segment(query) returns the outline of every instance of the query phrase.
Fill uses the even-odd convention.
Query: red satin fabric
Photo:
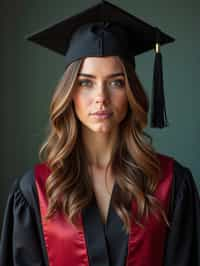
[[[145,228],[143,229],[133,222],[132,225],[131,232],[129,236],[128,247],[128,254],[126,264],[126,266],[163,266],[164,245],[166,236],[166,231],[167,227],[163,220],[164,219],[158,220],[152,214],[145,223]],[[159,154],[163,175],[163,177],[158,185],[156,190],[154,194],[161,202],[162,206],[167,214],[169,209],[169,205],[170,193],[171,189],[173,173],[173,159],[169,157]],[[132,209],[135,214],[137,208],[136,201],[133,201],[132,205]]]
[[[47,250],[49,262],[49,266],[88,266],[89,264],[88,260],[87,249],[84,235],[81,216],[79,216],[79,221],[80,229],[76,229],[76,227],[67,222],[64,218],[64,216],[58,213],[51,219],[47,221],[44,218],[47,212],[47,201],[44,188],[46,178],[50,173],[48,167],[44,164],[39,164],[35,166],[35,171],[36,185],[39,198],[40,211],[42,220],[43,232]]]
[[[65,219],[61,213],[57,213],[53,218],[47,221],[44,218],[47,211],[47,200],[45,194],[45,182],[50,172],[49,168],[44,164],[37,164],[35,167],[35,179],[38,196],[44,237],[50,266],[89,266],[89,263],[86,244],[81,214],[78,219],[79,225],[79,229],[72,225]],[[145,227],[144,230],[132,221],[131,231],[129,235],[128,246],[128,254],[126,262],[126,266],[162,266],[163,258],[164,246],[166,235],[167,226],[162,219],[158,220],[151,214],[149,218],[145,223]],[[165,155],[158,154],[162,167],[163,177],[158,185],[154,195],[159,198],[164,209],[168,213],[170,195],[173,173],[173,159]],[[134,214],[137,209],[136,201],[133,199],[132,206],[132,210]]]

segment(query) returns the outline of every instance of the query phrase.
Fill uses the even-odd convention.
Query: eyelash
[[[87,79],[81,79],[83,80],[79,80],[78,83],[79,86],[85,86],[82,84],[86,82],[87,84],[89,82],[90,84],[91,80]],[[121,83],[120,84],[119,86],[117,85],[119,87],[123,87],[124,85],[124,80],[120,79],[117,79],[110,82],[116,81]]]
[[[88,85],[88,82],[92,82],[90,80],[86,79],[81,79],[83,80],[79,80],[78,83],[79,86],[85,86],[82,84],[86,82]]]

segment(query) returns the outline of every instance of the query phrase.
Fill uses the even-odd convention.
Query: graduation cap
[[[86,57],[93,56],[111,56],[117,55],[132,62],[132,63],[135,68],[135,56],[150,50],[155,49],[155,56],[153,80],[152,100],[151,121],[151,127],[162,128],[168,125],[164,95],[162,65],[162,57],[160,51],[160,46],[174,41],[174,39],[157,28],[150,25],[122,9],[114,5],[107,1],[99,1],[94,5],[73,16],[64,19],[44,29],[27,36],[25,36],[26,39],[56,52],[64,56],[65,58],[66,67],[75,60]]]

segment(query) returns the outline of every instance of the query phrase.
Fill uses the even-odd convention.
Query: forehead
[[[123,72],[123,69],[122,64],[118,56],[107,56],[105,57],[89,57],[85,58],[80,69],[80,72],[83,73],[97,74],[108,75],[113,73],[114,72]]]

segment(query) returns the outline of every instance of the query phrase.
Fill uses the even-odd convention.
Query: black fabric
[[[120,266],[125,265],[125,261],[127,252],[128,238],[128,234],[122,229],[123,223],[120,218],[116,213],[112,205],[113,194],[117,191],[117,185],[118,184],[114,183],[110,201],[108,213],[107,220],[105,224],[101,221],[101,218],[96,199],[94,196],[92,203],[83,211],[83,221],[88,250],[89,258],[90,262],[92,266],[102,266],[100,265],[109,266]]]
[[[49,266],[41,225],[35,184],[34,179],[33,170],[29,170],[24,176],[17,179],[11,188],[6,206],[1,236],[0,249],[0,266]],[[163,266],[200,266],[200,200],[198,191],[193,177],[191,171],[175,161],[173,182],[170,206],[170,218],[172,223],[172,227],[168,232],[165,247]],[[108,247],[107,249],[109,266],[123,266],[127,255],[127,237],[119,232],[122,227],[119,218],[112,208],[110,208],[108,219],[105,228],[105,242],[101,241],[100,245],[107,243]],[[99,226],[98,230],[95,231],[96,243],[103,231],[103,227]],[[96,222],[102,225],[98,217],[99,213],[96,213]],[[96,260],[90,262],[90,266],[96,266]],[[91,245],[89,244],[88,248],[91,252]],[[95,252],[99,252],[97,248]]]
[[[0,266],[48,266],[47,252],[46,252],[42,230],[39,208],[35,185],[34,180],[34,175],[33,170],[28,170],[23,177],[19,177],[13,184],[8,197],[2,228],[0,246]]]
[[[84,229],[86,233],[86,239],[88,250],[89,257],[89,261],[91,265],[99,266],[106,265],[104,266],[108,266],[110,265],[109,260],[109,258],[105,236],[103,230],[103,223],[102,225],[101,220],[96,204],[97,203],[93,200],[91,204],[82,212],[83,215]]]
[[[162,55],[160,52],[156,52],[155,57],[154,65],[153,82],[152,99],[151,118],[151,127],[163,128],[169,125],[166,111],[165,97],[164,94],[163,73],[162,59]]]
[[[175,166],[174,175],[175,175],[172,194],[171,207],[170,213],[172,226],[168,232],[167,237],[165,252],[164,266],[180,265],[181,266],[200,266],[200,199],[198,190],[190,169],[186,168],[183,168],[180,164],[176,163]]]
[[[98,0],[97,4],[91,5],[87,9],[87,6],[80,12],[53,24],[37,32],[31,34],[25,37],[28,40],[38,44],[62,55],[65,55],[66,66],[73,61],[83,57],[105,55],[121,55],[127,58],[130,57],[134,58],[134,56],[145,52],[154,48],[155,46],[158,29],[150,25],[117,6],[107,1],[102,1]],[[160,31],[160,45],[175,41],[174,38]],[[100,22],[101,26],[96,24]],[[109,27],[107,27],[108,23],[109,21]]]

